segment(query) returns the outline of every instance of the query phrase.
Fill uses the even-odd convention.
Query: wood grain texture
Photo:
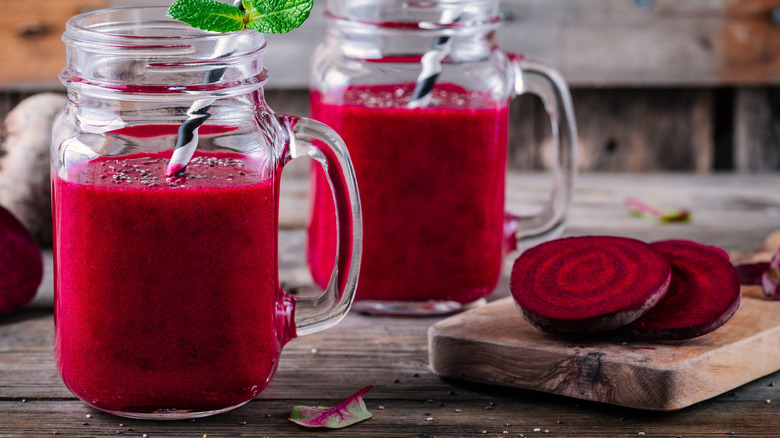
[[[514,0],[502,2],[510,18],[497,33],[497,41],[503,49],[540,58],[559,68],[573,87],[628,86],[650,86],[780,84],[780,27],[771,21],[771,11],[780,6],[780,0],[685,0],[658,0],[647,2],[616,0]],[[325,26],[323,18],[324,2],[316,2],[311,20],[288,36],[270,38],[268,64],[276,87],[292,88],[306,86],[308,82],[307,70],[293,68],[312,53],[324,33]]]
[[[579,134],[578,167],[581,171],[635,172],[678,171],[708,172],[712,170],[714,157],[713,92],[708,89],[574,89],[572,93]],[[510,162],[512,166],[529,169],[550,168],[557,154],[552,140],[549,118],[538,100],[524,96],[513,103],[511,109]]]
[[[429,329],[429,359],[433,371],[440,376],[528,389],[634,408],[663,411],[677,410],[718,395],[780,369],[780,304],[746,296],[734,317],[724,326],[712,333],[692,340],[669,342],[634,342],[618,335],[575,339],[563,339],[543,333],[526,322],[510,297],[436,323]]]
[[[641,431],[650,437],[721,437],[726,436],[761,437],[776,436],[780,430],[780,373],[775,373],[714,398],[675,412],[648,412],[540,392],[440,378],[429,369],[426,330],[443,318],[383,318],[350,313],[341,323],[328,331],[293,340],[285,347],[275,379],[253,402],[233,412],[192,422],[153,422],[122,419],[95,411],[74,398],[59,379],[54,362],[50,271],[35,305],[0,318],[0,437],[44,437],[57,435],[83,437],[133,436],[166,437],[296,437],[307,436],[356,437],[500,437],[540,436],[563,437],[637,437]],[[611,233],[651,240],[670,238],[692,238],[734,251],[764,247],[764,238],[780,224],[780,192],[780,175],[659,175],[585,174],[579,179],[567,235]],[[307,179],[284,175],[281,194],[280,277],[287,290],[306,295],[313,290],[304,257]],[[304,430],[285,420],[294,404],[334,406],[366,384],[375,386],[365,399],[375,418],[339,431]],[[692,223],[655,226],[626,214],[623,203],[628,194],[648,200],[693,209]],[[529,211],[546,196],[547,178],[535,173],[511,172],[508,181],[508,206],[514,211]],[[508,296],[508,284],[504,275],[491,301]],[[52,269],[49,255],[46,268]]]
[[[716,102],[713,88],[676,89],[662,88],[642,89],[608,88],[594,89],[580,88],[572,90],[579,134],[578,167],[581,171],[614,172],[690,171],[704,173],[714,171],[714,143]],[[771,171],[777,167],[776,162],[780,113],[775,109],[778,91],[771,87],[758,89],[757,95],[748,94],[749,103],[740,103],[736,109],[738,130],[725,135],[734,135],[734,143],[740,146],[733,153],[747,156],[736,169],[742,172]],[[539,170],[549,166],[554,156],[549,119],[540,101],[535,96],[525,95],[512,100],[510,112],[509,167],[518,170]],[[269,104],[280,113],[309,116],[308,91],[273,90],[266,93]],[[307,172],[309,166],[296,164],[289,170],[300,177]],[[731,115],[732,108],[720,108]]]
[[[767,172],[780,170],[780,88],[772,88],[757,87],[740,89],[736,92],[734,131],[734,156],[735,170],[743,172]]]
[[[659,0],[644,2],[621,0],[513,0],[503,2],[510,18],[498,34],[498,42],[505,50],[536,56],[558,66],[573,86],[744,85],[780,84],[780,26],[772,22],[771,11],[780,6],[780,0]],[[0,17],[1,41],[13,42],[0,48],[0,53],[7,61],[0,68],[0,88],[15,88],[35,86],[57,87],[56,75],[64,62],[64,46],[59,40],[66,19],[85,7],[149,5],[169,5],[169,0],[45,0],[44,16],[36,16],[24,0],[4,0],[8,7]],[[308,86],[308,63],[311,55],[325,33],[324,1],[316,1],[310,20],[289,34],[269,36],[269,50],[266,61],[272,76],[271,87],[304,88]]]
[[[188,422],[156,422],[122,419],[95,411],[74,400],[0,401],[0,411],[13,421],[0,421],[0,437],[51,437],[56,430],[58,436],[75,437],[116,437],[119,430],[122,436],[141,437],[143,433],[151,437],[251,437],[298,438],[307,436],[396,438],[425,437],[456,438],[497,437],[624,438],[641,436],[656,437],[723,437],[728,436],[765,438],[774,436],[776,406],[744,397],[747,387],[736,396],[725,396],[679,413],[650,413],[618,408],[604,409],[589,402],[567,403],[559,397],[541,396],[529,391],[510,390],[494,387],[490,392],[477,390],[468,386],[442,384],[441,398],[430,403],[417,399],[388,400],[369,392],[366,396],[367,407],[375,416],[365,422],[336,431],[303,429],[287,421],[292,405],[300,403],[332,404],[344,391],[328,396],[318,395],[305,399],[256,399],[240,409],[215,417]],[[456,395],[450,396],[445,388],[452,388]],[[767,386],[770,381],[764,380],[759,385]]]
[[[714,90],[708,89],[574,89],[573,96],[578,119],[579,139],[578,168],[583,171],[618,172],[693,171],[710,173],[714,167],[714,138],[716,104],[713,100]],[[737,97],[733,111],[735,129],[726,135],[733,136],[734,149],[728,153],[733,156],[734,170],[741,172],[771,172],[780,169],[780,113],[777,105],[780,101],[780,87],[761,87],[736,90]],[[552,153],[549,120],[541,104],[534,96],[520,96],[511,103],[510,122],[509,167],[520,170],[541,170],[550,162]],[[274,90],[266,90],[266,98],[276,113],[309,116],[308,90]],[[17,103],[30,94],[0,93],[0,120]],[[286,173],[301,177],[307,175],[310,164],[304,160],[297,160],[285,168]]]
[[[579,134],[578,167],[581,171],[618,172],[693,171],[701,173],[712,171],[714,158],[713,93],[712,89],[574,89],[572,93]],[[549,118],[540,101],[533,95],[523,95],[512,101],[510,111],[509,166],[514,169],[539,170],[550,166],[555,156]],[[269,103],[278,113],[309,116],[308,91],[272,90],[265,94]],[[757,140],[758,134],[765,132],[762,127],[772,118],[763,117],[751,126]],[[309,167],[296,164],[288,171],[303,176]],[[745,124],[754,120],[745,112]]]
[[[74,15],[92,9],[104,8],[108,5],[108,0],[39,0],[33,8],[28,0],[3,0],[0,16],[0,57],[3,61],[0,65],[0,88],[29,90],[38,89],[61,89],[56,76],[65,65],[65,46],[61,39],[67,20]]]
[[[326,332],[294,340],[285,347],[278,372],[267,389],[246,406],[226,414],[194,421],[158,422],[123,419],[93,410],[74,398],[60,382],[52,359],[51,338],[52,317],[50,313],[28,310],[0,320],[0,370],[6,370],[0,377],[0,437],[52,436],[54,431],[63,436],[94,437],[116,436],[116,430],[130,436],[209,437],[297,437],[315,435],[346,437],[467,437],[500,436],[541,435],[546,428],[555,437],[635,437],[642,431],[648,436],[672,436],[721,437],[733,431],[738,436],[768,437],[767,431],[779,426],[776,401],[780,398],[780,373],[773,374],[703,403],[672,413],[647,412],[531,391],[438,378],[428,367],[426,329],[441,318],[396,319],[371,317],[352,313],[339,325]],[[366,384],[375,386],[366,396],[366,404],[375,416],[366,422],[338,431],[303,430],[286,420],[292,407],[299,404],[333,406]]]
[[[662,0],[642,3],[616,0],[591,1],[585,0],[529,1],[505,3],[515,18],[512,35],[498,35],[502,45],[512,49],[521,44],[521,51],[547,60],[560,68],[571,83],[576,85],[705,84],[776,83],[779,70],[776,55],[779,28],[772,25],[769,12],[779,4],[765,1],[714,2],[703,0],[686,1]]]

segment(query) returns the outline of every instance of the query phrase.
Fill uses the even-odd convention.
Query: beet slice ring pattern
[[[669,259],[672,267],[672,279],[668,294],[658,305],[640,319],[630,324],[629,328],[636,337],[657,340],[677,340],[694,338],[710,332],[722,326],[733,316],[740,304],[741,294],[738,274],[722,250],[690,241],[673,240],[651,243]]]
[[[559,239],[541,244],[525,252],[516,260],[512,271],[510,287],[513,296],[524,316],[531,324],[546,332],[567,335],[585,335],[603,332],[623,326],[637,319],[658,303],[665,295],[669,287],[671,274],[670,264],[662,253],[646,243],[634,239],[610,236],[587,236]]]

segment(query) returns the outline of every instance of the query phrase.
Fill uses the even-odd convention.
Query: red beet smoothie
[[[276,368],[280,350],[288,338],[291,306],[288,298],[280,298],[277,264],[277,196],[275,181],[232,154],[199,153],[189,167],[187,176],[167,180],[163,175],[170,153],[137,155],[113,159],[95,159],[72,170],[67,179],[53,177],[55,236],[55,346],[57,362],[63,381],[72,392],[87,403],[103,410],[136,413],[220,410],[251,400],[267,385]]]
[[[355,167],[363,211],[363,256],[356,299],[413,301],[448,300],[469,303],[487,295],[494,289],[499,279],[503,252],[504,196],[508,116],[507,101],[492,101],[483,94],[444,85],[437,86],[431,106],[417,109],[404,108],[414,84],[405,87],[383,86],[351,88],[344,93],[342,102],[329,102],[316,92],[311,97],[312,117],[334,128],[344,139]],[[320,170],[315,168],[315,187],[308,244],[308,260],[313,277],[320,286],[326,286],[334,261],[335,229],[332,196]]]

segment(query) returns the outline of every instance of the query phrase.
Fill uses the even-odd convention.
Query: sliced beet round
[[[723,250],[690,241],[676,240],[656,242],[651,244],[668,258],[672,267],[672,278],[668,293],[662,301],[643,317],[629,325],[629,329],[639,338],[659,340],[677,340],[694,338],[708,333],[722,326],[734,315],[740,303],[741,293],[737,271],[727,258],[723,256]]]
[[[0,206],[0,314],[8,313],[25,305],[33,299],[42,280],[43,270],[41,251],[26,228],[7,210]]]
[[[682,239],[671,239],[652,243],[650,244],[656,248],[658,244],[662,244],[666,246],[677,245],[681,245],[699,248],[705,250],[707,250],[719,255],[727,260],[730,260],[730,256],[726,251],[719,247],[711,245],[706,245],[695,241]]]
[[[560,239],[541,244],[523,253],[515,262],[511,276],[510,286],[513,297],[527,320],[536,327],[546,332],[565,335],[585,335],[608,331],[627,324],[637,319],[661,300],[669,287],[671,271],[669,262],[659,251],[646,243],[633,239],[609,236],[586,236]]]

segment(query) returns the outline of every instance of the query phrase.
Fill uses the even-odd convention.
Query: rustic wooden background
[[[658,171],[689,171],[703,173],[716,171],[773,172],[780,170],[780,0],[503,0],[506,24],[498,33],[499,44],[507,50],[532,55],[560,68],[572,87],[580,134],[580,168],[585,171],[649,172]],[[2,0],[0,23],[0,103],[0,119],[20,100],[39,91],[64,90],[55,77],[64,63],[64,46],[60,39],[67,17],[88,9],[118,6],[169,4],[169,0],[40,0],[34,9],[24,0]],[[273,77],[268,87],[268,100],[278,112],[308,115],[307,93],[309,56],[324,33],[324,0],[317,0],[310,21],[288,35],[271,37],[267,63]],[[518,169],[543,168],[549,137],[549,123],[537,99],[525,95],[513,103],[514,126],[511,141],[511,166]]]

